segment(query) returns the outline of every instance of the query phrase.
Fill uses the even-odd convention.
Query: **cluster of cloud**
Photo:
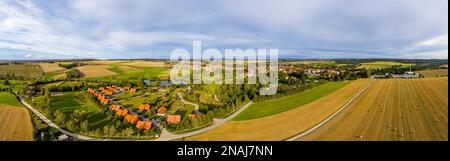
[[[191,48],[193,40],[202,40],[204,48],[279,48],[281,57],[300,58],[448,58],[448,0],[442,0],[367,0],[263,0],[237,0],[215,1],[205,0],[189,1],[167,0],[62,0],[58,1],[36,0],[0,0],[0,59],[39,59],[72,58],[168,58],[171,51],[177,48]]]

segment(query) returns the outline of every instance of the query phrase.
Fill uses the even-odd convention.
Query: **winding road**
[[[223,119],[214,119],[214,122],[210,126],[191,132],[180,134],[174,134],[169,132],[165,129],[163,129],[163,130],[160,137],[154,140],[157,141],[166,141],[184,138],[187,137],[200,134],[218,127],[222,125],[232,119],[243,111],[250,106],[253,102],[251,101],[247,103],[239,108],[239,110],[238,110],[231,115]]]
[[[32,112],[47,124],[52,127],[56,129],[62,133],[74,138],[76,138],[80,140],[91,141],[166,141],[178,139],[195,135],[211,130],[220,126],[230,120],[236,116],[252,104],[253,102],[249,102],[242,106],[235,112],[231,115],[224,119],[214,119],[214,122],[210,126],[194,131],[186,133],[180,134],[174,134],[169,132],[165,129],[162,130],[161,135],[157,139],[149,140],[135,140],[113,139],[100,139],[86,136],[71,132],[62,128],[58,126],[49,119],[47,117],[27,103],[23,98],[19,97],[18,97],[20,102],[28,109]],[[184,103],[190,104],[195,106],[197,111],[198,109],[198,104],[192,103],[187,101],[183,99],[182,95],[180,94],[179,96]]]
[[[40,112],[36,110],[30,105],[26,102],[25,102],[23,98],[19,97],[19,101],[28,109],[32,112],[47,124],[52,127],[56,129],[62,133],[67,135],[68,136],[79,139],[80,140],[92,141],[101,140],[101,139],[92,138],[92,137],[85,136],[71,132],[62,128],[61,128],[55,124],[53,122]]]

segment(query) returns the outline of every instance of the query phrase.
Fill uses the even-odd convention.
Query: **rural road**
[[[89,137],[81,135],[74,133],[71,132],[61,128],[55,124],[53,122],[40,112],[33,108],[33,107],[23,100],[23,98],[19,97],[19,101],[28,109],[31,111],[42,120],[47,124],[52,127],[55,128],[62,133],[74,138],[76,138],[80,140],[92,141],[99,140],[99,139]]]
[[[222,125],[232,119],[243,111],[250,106],[253,102],[251,101],[241,107],[235,112],[231,115],[223,119],[214,119],[214,120],[213,124],[207,127],[191,132],[180,134],[174,134],[169,132],[165,129],[161,132],[161,136],[153,141],[167,141],[172,140],[179,139],[195,135],[200,134],[218,127]]]
[[[356,94],[354,96],[335,112],[331,115],[329,116],[325,119],[320,122],[316,125],[305,131],[298,134],[287,139],[285,140],[288,141],[294,141],[307,135],[313,132],[321,127],[334,118],[342,111],[345,109],[357,98],[373,84],[376,80],[373,80],[368,84]]]
[[[198,111],[199,109],[199,105],[195,103],[189,102],[184,99],[181,93],[177,93],[178,96],[183,103],[192,105],[196,108],[194,110]]]
[[[18,97],[20,102],[28,109],[32,112],[47,124],[52,127],[55,128],[62,133],[80,140],[91,141],[167,141],[171,140],[178,139],[195,135],[211,130],[225,123],[230,120],[236,116],[252,104],[253,102],[249,102],[243,106],[238,110],[231,115],[224,119],[215,119],[213,124],[209,126],[195,131],[182,134],[174,134],[169,132],[165,129],[163,129],[159,138],[151,140],[135,140],[113,139],[101,139],[85,136],[71,132],[62,128],[61,128],[55,124],[53,122],[40,112],[27,103],[23,98],[19,97]],[[192,103],[186,101],[185,103],[191,104],[197,107],[199,105]]]

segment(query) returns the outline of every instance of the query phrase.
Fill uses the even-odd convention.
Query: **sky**
[[[216,48],[224,52],[224,49],[278,49],[280,58],[313,59],[352,58],[391,58],[414,59],[448,59],[448,0],[274,0],[107,0],[0,0],[0,60],[25,59],[79,59],[84,58],[107,59],[164,58],[170,58],[171,51],[181,48],[192,51],[192,41],[202,41],[202,49]]]

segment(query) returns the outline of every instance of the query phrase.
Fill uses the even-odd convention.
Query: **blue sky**
[[[92,58],[106,59],[111,58],[169,58],[171,51],[178,48],[191,49],[193,40],[201,40],[204,48],[217,48],[222,50],[226,48],[278,48],[280,57],[289,58],[437,58],[448,58],[448,0],[245,0],[73,0],[0,0],[0,59],[35,59]]]

